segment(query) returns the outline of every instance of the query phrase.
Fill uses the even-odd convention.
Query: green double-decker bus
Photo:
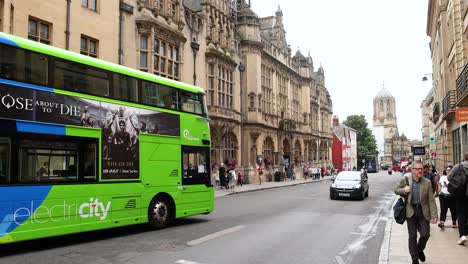
[[[203,89],[136,70],[0,32],[0,244],[141,223],[147,223],[154,228],[164,228],[177,218],[210,213],[214,208],[214,191],[210,178],[210,137],[209,122]]]

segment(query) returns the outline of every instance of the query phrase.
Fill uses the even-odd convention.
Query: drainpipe
[[[197,79],[196,72],[196,62],[197,52],[198,54],[200,44],[197,43],[195,37],[191,43],[191,47],[193,52],[193,62],[194,60],[193,69],[193,84],[196,85],[196,77]]]
[[[119,0],[119,37],[118,58],[118,63],[123,66],[123,60],[124,56],[123,47],[124,41],[123,37],[124,31],[124,12],[128,13],[129,14],[133,14],[134,10],[134,7],[128,4],[126,4],[123,0]]]
[[[123,12],[123,1],[120,1],[119,8],[119,38],[118,57],[118,64],[123,65],[123,23],[124,19]]]
[[[69,50],[70,42],[70,23],[71,5],[71,0],[66,0],[67,4],[66,22],[66,29],[65,33],[66,37],[66,44],[65,48],[68,50]]]

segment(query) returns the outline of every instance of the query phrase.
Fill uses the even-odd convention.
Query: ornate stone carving
[[[153,25],[152,23],[144,21],[141,21],[136,23],[138,32],[141,34],[146,34],[148,35],[152,33]]]

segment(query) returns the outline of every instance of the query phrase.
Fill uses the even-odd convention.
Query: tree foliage
[[[349,115],[343,124],[356,130],[357,138],[357,151],[358,165],[360,169],[363,166],[362,161],[366,155],[378,155],[377,147],[375,138],[371,130],[367,127],[368,125],[364,115]]]

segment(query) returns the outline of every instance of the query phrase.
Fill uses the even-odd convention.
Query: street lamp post
[[[239,85],[240,93],[240,127],[241,125],[240,134],[241,132],[240,137],[242,141],[243,121],[243,113],[244,115],[243,108],[243,74],[245,70],[245,65],[241,64],[243,63],[241,61],[238,66],[239,71],[240,75]],[[244,155],[241,154],[241,165],[244,166],[246,162],[245,159]]]
[[[423,74],[422,80],[423,82],[428,81],[427,75],[428,76],[430,76],[432,80],[432,73],[425,73],[427,74]]]

